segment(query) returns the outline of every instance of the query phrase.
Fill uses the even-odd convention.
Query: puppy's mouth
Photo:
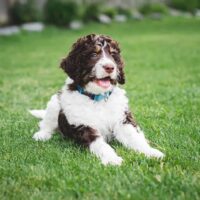
[[[108,89],[111,85],[111,81],[112,81],[110,77],[106,77],[99,79],[95,79],[94,82],[99,86],[105,89]]]

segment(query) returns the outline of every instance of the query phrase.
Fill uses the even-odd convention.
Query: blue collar
[[[100,100],[104,100],[106,101],[112,93],[112,91],[105,92],[104,94],[100,94],[96,95],[96,94],[89,93],[85,91],[84,90],[81,86],[77,86],[77,90],[79,93],[87,96],[91,99],[97,102],[102,101]]]

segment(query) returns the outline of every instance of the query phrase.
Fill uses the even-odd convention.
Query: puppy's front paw
[[[146,154],[147,157],[153,157],[159,159],[165,158],[164,157],[165,155],[160,151],[156,149],[152,148],[150,148],[148,152]]]
[[[51,134],[47,132],[41,131],[36,132],[33,136],[33,140],[34,139],[37,141],[45,141],[50,139],[51,138]]]
[[[120,166],[122,163],[123,159],[120,157],[116,155],[111,155],[113,156],[110,155],[108,156],[104,156],[106,157],[102,158],[102,163],[105,165],[116,165]]]

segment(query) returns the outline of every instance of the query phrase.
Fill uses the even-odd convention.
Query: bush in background
[[[200,7],[200,0],[188,0],[190,1],[186,0],[171,0],[170,6],[172,7],[183,11],[194,12],[196,8]]]
[[[78,5],[74,2],[69,2],[54,0],[48,0],[45,6],[45,22],[59,26],[68,26],[70,22],[74,20],[79,18],[79,12]]]
[[[96,3],[92,3],[92,4],[87,5],[85,8],[83,16],[83,21],[87,22],[92,21],[98,21],[98,17],[101,13],[100,4]]]
[[[28,22],[32,22],[40,20],[41,16],[39,12],[36,8],[33,0],[29,0],[25,3],[22,3],[18,1],[13,4],[9,11],[11,18],[11,23],[16,24],[20,24]]]
[[[168,7],[166,5],[159,3],[153,3],[151,4],[146,4],[139,9],[142,14],[147,15],[154,13],[167,14],[168,14]]]
[[[102,9],[102,13],[106,15],[112,19],[118,14],[116,8],[112,7],[108,7],[110,8],[104,8]]]
[[[124,15],[128,18],[129,18],[133,15],[132,14],[131,10],[127,9],[128,8],[117,7],[116,9],[118,14],[120,15]]]

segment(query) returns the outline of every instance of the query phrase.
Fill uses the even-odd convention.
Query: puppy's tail
[[[41,119],[43,119],[45,115],[46,111],[47,110],[29,110],[27,111],[35,117]]]

